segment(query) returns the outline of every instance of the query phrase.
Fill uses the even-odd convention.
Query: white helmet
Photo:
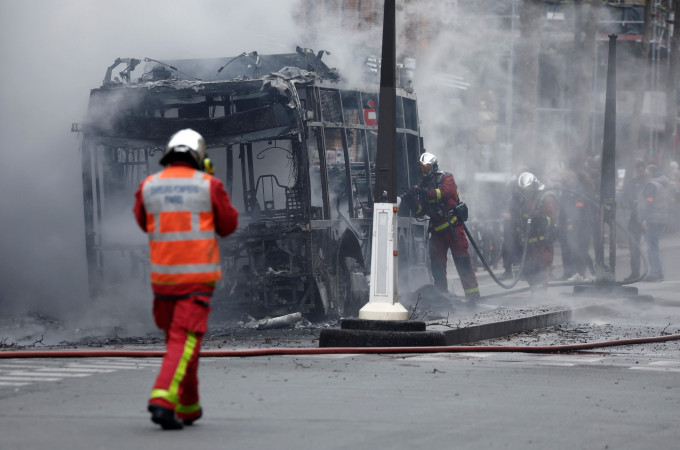
[[[181,160],[193,163],[201,170],[206,153],[206,145],[202,136],[196,131],[187,128],[177,132],[170,138],[165,151],[160,161],[160,165],[166,165],[176,160]]]
[[[438,171],[438,163],[436,158],[433,154],[428,152],[424,152],[420,157],[418,162],[418,166],[421,177],[425,179],[429,177],[433,174]]]
[[[519,175],[518,180],[518,186],[520,190],[525,197],[528,197],[532,195],[536,192],[544,189],[545,187],[538,179],[535,175],[529,172],[524,172]]]

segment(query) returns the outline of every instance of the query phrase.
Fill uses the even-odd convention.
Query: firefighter
[[[641,244],[644,231],[641,222],[638,217],[637,204],[638,199],[647,181],[645,173],[646,165],[642,159],[637,159],[635,165],[635,174],[626,180],[623,187],[621,203],[622,208],[631,210],[627,226],[630,257],[631,274],[623,280],[627,282],[639,279],[641,274],[640,270],[641,264]]]
[[[151,420],[165,429],[178,429],[191,424],[203,415],[199,401],[197,372],[199,351],[203,335],[206,331],[211,297],[217,280],[221,278],[220,257],[216,235],[224,237],[232,233],[238,225],[238,213],[233,207],[221,181],[205,172],[205,142],[200,134],[190,129],[183,129],[172,136],[160,161],[164,169],[146,178],[140,185],[133,210],[140,228],[148,234],[150,248],[151,282],[154,295],[153,312],[155,322],[165,333],[167,350],[148,403]]]
[[[429,216],[429,230],[430,234],[429,249],[432,274],[435,286],[442,292],[448,293],[448,286],[446,272],[448,251],[450,250],[465,293],[465,298],[476,298],[480,296],[477,280],[468,251],[468,242],[463,226],[467,218],[467,206],[461,201],[454,177],[449,173],[439,172],[437,159],[433,154],[426,152],[420,156],[418,166],[421,182],[419,186],[412,188],[411,192],[417,194],[412,197],[417,199],[413,205],[416,217]]]
[[[520,212],[517,229],[518,235],[522,246],[525,245],[524,239],[526,238],[527,251],[522,272],[530,286],[532,290],[547,288],[550,270],[553,258],[553,244],[552,239],[557,220],[558,205],[554,195],[550,191],[546,191],[544,185],[531,172],[524,172],[518,176],[518,186],[521,193],[518,206]]]
[[[670,189],[670,182],[660,169],[653,165],[648,165],[645,171],[648,178],[636,205],[638,215],[644,234],[647,245],[649,264],[649,272],[643,281],[648,282],[664,282],[664,271],[660,254],[659,241],[669,219]]]
[[[587,254],[590,235],[583,232],[589,225],[587,214],[587,202],[585,188],[578,178],[577,174],[568,169],[562,176],[561,190],[558,203],[559,209],[558,239],[562,251],[563,271],[562,280],[573,281],[581,281],[586,279],[587,261]]]

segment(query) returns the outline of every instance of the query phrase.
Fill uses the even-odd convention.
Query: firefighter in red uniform
[[[549,280],[549,271],[553,258],[553,244],[552,240],[557,220],[558,205],[554,196],[550,191],[546,191],[544,186],[531,172],[524,172],[518,176],[518,184],[521,194],[518,207],[520,212],[517,228],[519,244],[523,249],[525,237],[528,241],[524,267],[522,271],[532,290],[546,288]]]
[[[467,218],[467,207],[461,202],[456,183],[452,174],[438,171],[438,165],[436,157],[430,153],[426,152],[421,155],[418,164],[421,180],[420,186],[411,189],[412,193],[417,193],[413,197],[418,199],[415,205],[415,216],[430,216],[429,227],[430,236],[429,249],[432,274],[435,286],[442,292],[448,293],[448,286],[446,272],[448,251],[450,250],[465,293],[466,298],[476,298],[480,296],[477,280],[468,251],[468,242],[463,225]]]
[[[232,233],[238,225],[238,213],[233,207],[221,181],[205,172],[205,142],[200,134],[190,129],[183,129],[172,136],[160,161],[165,168],[145,179],[136,193],[136,202],[133,210],[138,224],[149,236],[152,288],[154,295],[153,313],[156,325],[165,331],[167,349],[159,374],[153,387],[148,408],[153,422],[161,425],[163,429],[178,429],[191,424],[203,415],[199,401],[197,372],[199,351],[203,335],[206,331],[211,297],[217,280],[221,278],[220,258],[216,234],[223,237]]]

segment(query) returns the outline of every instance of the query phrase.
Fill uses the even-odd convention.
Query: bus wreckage
[[[108,69],[102,86],[91,91],[86,119],[72,128],[81,135],[81,146],[88,271],[91,296],[120,292],[134,280],[148,282],[148,248],[144,235],[137,230],[130,211],[134,191],[146,176],[160,169],[158,162],[168,138],[179,129],[192,128],[204,136],[213,165],[240,214],[238,231],[221,242],[223,279],[217,285],[212,308],[243,311],[257,318],[299,312],[314,320],[353,316],[368,299],[377,127],[379,65],[367,64],[361,88],[351,86],[321,61],[324,53],[298,48],[296,53],[274,55],[242,54],[232,58],[194,59],[168,61],[119,59]],[[397,88],[397,167],[400,192],[417,183],[416,162],[422,151],[416,98],[409,88]],[[404,210],[398,220],[400,285],[407,290],[430,282],[427,252],[427,222],[417,220]],[[118,77],[110,78],[119,64],[128,64]],[[138,65],[142,73],[136,81],[132,76]]]

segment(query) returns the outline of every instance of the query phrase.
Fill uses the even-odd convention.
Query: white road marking
[[[145,366],[143,367],[135,366],[117,365],[91,364],[68,364],[65,368],[71,368],[87,370],[89,369],[100,370],[104,370],[108,369],[115,370],[133,370],[142,368],[147,367],[156,367],[154,366]]]
[[[92,373],[70,373],[58,372],[55,368],[55,372],[45,373],[22,371],[10,371],[2,376],[20,376],[43,377],[51,377],[55,376],[62,377],[86,377],[92,375]]]
[[[76,372],[85,373],[89,372],[94,373],[100,372],[105,373],[115,372],[114,369],[90,368],[79,368],[69,367],[51,368],[41,368],[36,370],[39,372],[55,372],[53,371],[62,372]]]
[[[680,368],[669,368],[661,367],[647,366],[643,366],[639,367],[635,366],[636,367],[630,367],[631,370],[653,371],[668,372],[679,372],[680,374]]]
[[[58,377],[51,378],[41,377],[19,376],[5,376],[0,376],[0,381],[58,381],[63,379]]]
[[[629,368],[632,370],[659,371],[666,372],[680,372],[680,361],[675,361],[662,360],[658,361],[653,361],[646,365],[638,366],[633,366]]]
[[[46,358],[28,361],[19,359],[13,360],[5,360],[0,363],[0,387],[19,387],[42,381],[59,381],[65,378],[69,379],[86,377],[100,373],[110,373],[122,370],[138,370],[150,368],[158,369],[163,361],[159,359],[115,358],[92,358],[59,360]]]
[[[44,367],[44,365],[40,365],[16,364],[0,364],[0,370],[21,369],[34,369],[42,367]]]

